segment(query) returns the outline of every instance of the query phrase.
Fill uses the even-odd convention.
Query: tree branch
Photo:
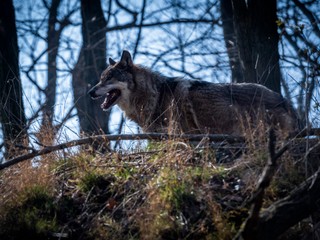
[[[304,3],[302,3],[298,0],[293,0],[294,3],[302,12],[309,20],[312,26],[314,31],[313,31],[320,39],[320,31],[318,27],[319,20],[316,19],[311,11],[308,9],[307,8]]]
[[[192,23],[204,23],[215,24],[219,24],[218,20],[206,19],[196,19],[184,18],[180,18],[178,19],[174,19],[166,21],[161,22],[157,22],[145,23],[140,26],[140,24],[136,24],[135,22],[131,22],[123,25],[119,25],[111,27],[107,27],[105,30],[101,29],[101,30],[109,32],[120,30],[124,30],[132,28],[148,27],[152,27],[166,25],[174,24],[179,23],[187,23],[185,24]]]
[[[11,159],[0,165],[0,170],[29,159],[56,151],[61,150],[72,147],[87,144],[92,144],[95,142],[105,142],[121,140],[154,140],[177,139],[182,139],[192,141],[199,141],[205,138],[211,141],[224,141],[229,143],[242,142],[245,140],[241,137],[221,134],[208,134],[210,135],[202,134],[191,134],[173,135],[156,133],[144,134],[130,134],[108,135],[98,135],[77,140],[75,140],[60,144],[52,146],[47,146],[42,149],[34,151],[30,153]]]
[[[259,232],[259,218],[260,218],[259,214],[262,207],[264,197],[266,188],[269,186],[276,170],[277,166],[276,160],[283,154],[275,154],[275,148],[276,136],[274,130],[270,128],[269,135],[269,157],[267,166],[266,166],[262,175],[259,181],[258,186],[253,196],[251,201],[253,202],[250,214],[246,221],[244,226],[238,233],[235,239],[255,239]],[[284,153],[284,151],[281,152]]]
[[[143,24],[146,6],[146,0],[144,0],[143,3],[143,5],[141,11],[141,17],[140,21],[139,26],[137,37],[135,44],[134,50],[133,53],[134,59],[135,57],[137,52],[138,46],[140,42],[142,30],[142,24]]]
[[[245,222],[243,226],[235,237],[234,240],[244,240],[248,239],[252,240],[265,239],[276,239],[281,234],[285,232],[289,227],[293,226],[308,216],[314,211],[319,208],[320,194],[320,173],[320,169],[311,177],[294,190],[292,191],[290,195],[273,204],[268,208],[261,212],[261,211],[265,189],[269,186],[277,167],[276,160],[280,158],[290,147],[292,140],[283,146],[279,151],[275,152],[275,138],[274,133],[270,130],[269,143],[269,158],[268,165],[266,166],[252,199],[253,202],[250,215]],[[307,130],[300,132],[300,136],[307,136]],[[309,150],[307,154],[308,154],[319,145],[317,143],[313,148]],[[319,131],[319,129],[312,129],[311,132],[315,133],[315,130]]]
[[[275,239],[281,234],[285,232],[289,227],[296,225],[300,221],[306,218],[315,211],[319,209],[320,193],[320,167],[317,172],[298,187],[290,193],[290,195],[285,198],[278,201],[265,210],[260,214],[260,218],[258,224],[258,234],[256,239]]]

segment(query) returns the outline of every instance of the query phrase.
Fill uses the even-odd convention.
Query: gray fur
[[[133,64],[130,53],[124,50],[120,62],[110,61],[110,66],[102,73],[100,82],[89,91],[90,95],[94,98],[104,96],[113,89],[119,89],[121,94],[114,102],[108,101],[107,107],[112,102],[112,106],[116,104],[125,112],[126,116],[137,123],[146,132],[166,132],[170,131],[188,133],[210,133],[241,134],[248,123],[254,126],[261,121],[278,127],[287,132],[298,130],[298,121],[292,108],[281,95],[268,89],[262,85],[250,83],[232,84],[217,84],[195,80],[187,80],[179,78],[168,78],[147,68]]]

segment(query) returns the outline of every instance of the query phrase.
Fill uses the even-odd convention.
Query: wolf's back
[[[194,121],[201,131],[199,132],[207,131],[213,133],[227,133],[232,134],[234,133],[241,134],[242,131],[240,122],[244,120],[257,124],[260,119],[264,120],[270,124],[276,125],[288,132],[296,131],[299,127],[297,117],[292,107],[280,94],[272,91],[265,87],[258,84],[249,83],[235,84],[216,84],[199,81],[189,81],[188,96],[185,102],[190,102],[194,116]]]

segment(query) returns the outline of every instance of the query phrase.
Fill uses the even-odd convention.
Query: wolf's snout
[[[96,91],[95,87],[94,87],[90,89],[87,94],[88,94],[92,97],[91,98],[95,99],[99,97],[96,93]]]

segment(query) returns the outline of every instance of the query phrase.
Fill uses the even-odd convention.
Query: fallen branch
[[[256,190],[254,193],[251,201],[252,205],[249,217],[246,220],[244,226],[240,230],[237,235],[234,239],[240,240],[241,239],[259,239],[255,237],[258,235],[259,226],[259,218],[260,218],[259,214],[262,207],[264,197],[266,188],[270,185],[271,182],[277,167],[277,160],[288,148],[286,144],[278,153],[275,152],[276,138],[274,130],[270,128],[269,135],[269,147],[268,145],[269,155],[268,162],[260,179]]]
[[[316,173],[291,192],[290,195],[276,202],[262,212],[259,219],[256,239],[275,239],[284,232],[292,226],[296,225],[297,223],[311,215],[315,211],[319,209],[320,199],[320,168]]]
[[[266,209],[261,212],[261,210],[265,189],[269,186],[277,167],[276,160],[284,154],[290,147],[292,140],[282,147],[279,151],[275,152],[275,138],[272,132],[270,132],[269,143],[269,160],[252,199],[252,205],[250,214],[243,226],[235,237],[234,240],[244,240],[248,239],[253,240],[260,240],[275,239],[282,234],[288,229],[307,217],[319,208],[320,200],[320,169],[312,176],[291,192],[290,195],[276,202]],[[317,143],[314,147],[315,149],[318,145]]]
[[[52,146],[46,146],[39,150],[33,150],[32,152],[9,160],[0,165],[0,170],[8,167],[23,161],[34,158],[34,157],[44,155],[56,151],[61,150],[72,147],[87,144],[92,144],[95,142],[106,142],[122,140],[158,140],[175,139],[179,139],[193,141],[200,141],[205,138],[210,141],[215,141],[220,142],[224,141],[229,143],[242,142],[244,141],[244,138],[222,134],[189,134],[175,135],[156,133],[144,134],[129,134],[107,135],[98,135],[76,140],[71,141],[64,143]]]

